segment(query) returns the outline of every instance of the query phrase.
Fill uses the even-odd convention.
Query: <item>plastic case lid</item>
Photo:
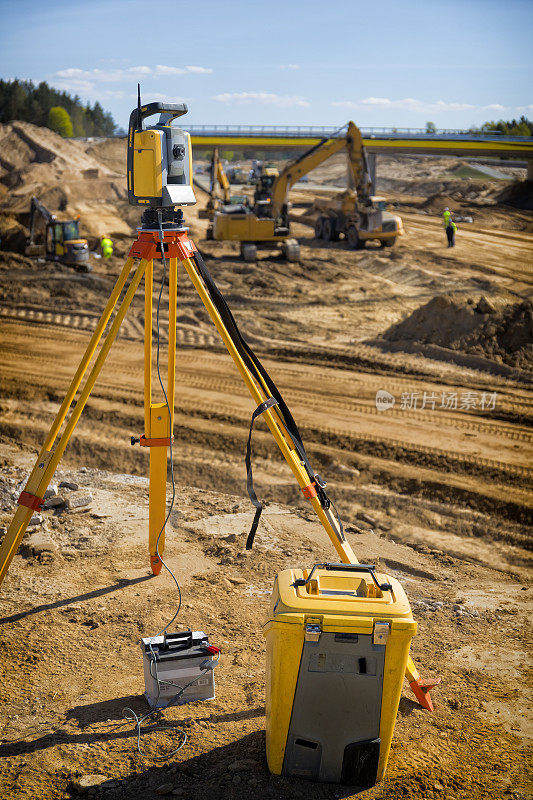
[[[268,621],[275,621],[300,624],[308,617],[335,617],[338,624],[344,620],[346,625],[354,624],[357,617],[357,624],[370,627],[376,618],[390,620],[397,623],[406,622],[409,629],[417,624],[413,620],[409,601],[400,583],[395,579],[383,573],[375,573],[380,584],[390,584],[392,589],[383,591],[377,587],[369,573],[340,571],[334,569],[316,568],[313,572],[310,580],[304,585],[295,585],[295,583],[309,578],[312,570],[288,569],[279,573],[274,584]],[[404,628],[401,623],[393,627]]]

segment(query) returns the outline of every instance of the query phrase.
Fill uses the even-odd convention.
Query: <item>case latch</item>
[[[386,645],[387,641],[390,631],[390,623],[386,622],[375,622],[373,632],[373,644],[378,645]]]
[[[312,620],[305,623],[305,632],[304,637],[306,642],[318,642],[322,631],[321,624],[319,620]]]

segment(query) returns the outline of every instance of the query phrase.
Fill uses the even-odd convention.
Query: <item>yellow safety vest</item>
[[[444,211],[443,213],[444,223],[444,227],[447,227],[449,223],[451,215],[451,212],[449,211]]]

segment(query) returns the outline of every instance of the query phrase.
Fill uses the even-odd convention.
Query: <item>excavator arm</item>
[[[36,214],[39,213],[44,219],[46,224],[52,223],[56,218],[39,200],[37,197],[32,197],[31,201],[29,226],[30,232],[29,244],[34,245],[35,224]]]
[[[230,184],[225,172],[216,147],[213,156],[213,174],[215,175],[223,194],[223,200],[225,204],[229,204],[230,200]]]
[[[271,213],[274,219],[280,218],[287,203],[288,191],[303,176],[343,149],[347,151],[350,182],[360,195],[365,196],[369,194],[369,185],[368,172],[362,138],[360,131],[351,120],[347,126],[346,136],[325,139],[310,150],[291,162],[283,169],[273,185],[271,197],[272,206]]]
[[[224,204],[229,204],[230,200],[230,184],[225,172],[219,155],[218,148],[214,148],[213,155],[211,160],[209,193],[211,198],[215,197],[216,186],[217,181],[222,191]]]

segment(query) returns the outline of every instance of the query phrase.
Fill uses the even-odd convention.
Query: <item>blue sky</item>
[[[123,127],[135,102],[136,82],[141,80],[144,101],[163,99],[188,102],[190,123],[341,125],[351,117],[358,125],[422,126],[430,119],[440,127],[463,127],[493,119],[533,114],[532,0],[380,0],[376,2],[353,0],[237,0],[189,2],[162,0],[47,0],[0,0],[0,77],[43,80],[92,102],[98,99]]]

